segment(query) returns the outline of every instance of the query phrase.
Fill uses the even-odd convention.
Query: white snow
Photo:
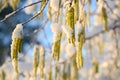
[[[65,25],[62,25],[62,28],[64,32],[67,36],[67,38],[71,38],[72,36],[73,30],[69,27]]]
[[[24,34],[23,33],[23,28],[22,24],[17,24],[15,29],[14,30],[12,34],[12,39],[17,38],[18,38],[22,39]]]
[[[59,1],[57,0],[50,0],[50,4],[51,8],[55,11],[58,11],[59,7]]]
[[[71,44],[67,44],[66,51],[68,57],[72,57],[75,53],[76,51],[75,47]]]
[[[51,25],[51,29],[53,33],[57,34],[62,32],[62,29],[59,23],[52,23]]]

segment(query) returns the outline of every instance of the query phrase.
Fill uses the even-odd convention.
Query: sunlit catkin
[[[72,59],[71,68],[71,80],[78,80],[78,71],[76,63],[76,55],[74,55]]]
[[[67,13],[66,14],[66,23],[67,27],[68,27],[72,30],[71,35],[72,33],[72,36],[68,38],[68,42],[73,44],[74,45],[75,44],[75,40],[74,27],[74,8],[70,6],[68,9]]]
[[[49,69],[47,80],[52,80],[52,66],[50,64]]]
[[[52,31],[54,34],[53,35],[53,39],[52,52],[52,57],[56,59],[58,61],[59,60],[60,50],[60,44],[62,32],[60,24],[56,23],[53,23],[51,26]]]
[[[22,24],[17,24],[17,25],[12,34],[12,38],[11,51],[11,56],[12,62],[14,69],[15,73],[18,74],[18,54],[21,50],[22,43],[23,39],[23,28]]]
[[[46,3],[46,0],[42,0],[41,4],[40,5],[40,11],[42,8]],[[42,21],[43,18],[43,12],[41,12],[40,17]]]
[[[0,72],[0,80],[5,80],[5,76],[6,76],[4,71],[2,69]]]
[[[77,47],[77,51],[76,58],[77,68],[81,68],[83,65],[82,50],[83,42],[83,30],[82,32],[78,34],[78,38]]]
[[[94,57],[92,60],[93,67],[93,71],[94,73],[98,73],[99,65],[99,64],[96,58]]]
[[[39,46],[37,45],[36,44],[34,48],[34,52],[33,65],[33,76],[36,77],[38,65],[39,63]]]
[[[79,15],[80,14],[79,16],[79,20],[77,24],[78,24],[77,27],[77,32],[78,30],[77,35],[77,45],[76,48],[77,46],[77,51],[76,58],[77,68],[81,68],[83,65],[82,51],[82,47],[84,42],[85,42],[85,32],[86,18],[86,13],[81,3],[79,3],[80,11]]]
[[[107,15],[106,10],[103,6],[102,8],[101,15],[104,26],[104,30],[107,31],[108,30],[108,26]]]
[[[45,53],[44,48],[45,47],[41,46],[39,48],[40,55],[39,62],[40,74],[40,78],[44,78],[44,73],[45,61]]]
[[[49,20],[50,20],[52,16],[51,15],[51,10],[50,1],[48,4],[47,16]]]
[[[79,0],[73,0],[74,12],[74,22],[75,24],[78,19],[79,17]]]
[[[10,0],[10,4],[13,9],[15,9],[20,1],[21,0]]]

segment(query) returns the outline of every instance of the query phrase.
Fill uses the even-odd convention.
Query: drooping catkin
[[[72,59],[71,68],[71,80],[78,80],[78,71],[76,61],[76,55],[74,55]]]
[[[40,72],[40,78],[44,78],[45,77],[44,74],[45,61],[45,54],[44,47],[42,46],[40,46],[39,51],[40,49],[39,53],[40,52],[39,64]]]
[[[40,5],[40,11],[45,4],[46,4],[46,0],[42,0],[41,4]],[[41,21],[43,18],[43,12],[41,12],[40,17]]]
[[[61,78],[59,79],[63,80],[66,80],[67,78],[66,66],[66,62],[62,64],[61,67]]]
[[[58,63],[59,62],[56,62],[55,67],[55,80],[58,80],[59,74]]]
[[[87,19],[87,26],[91,27],[90,26],[90,8],[91,0],[88,0],[87,6],[88,6]]]
[[[5,8],[8,7],[9,1],[7,0],[5,0],[5,4],[4,2]]]
[[[61,26],[57,23],[53,23],[51,26],[52,31],[54,34],[53,35],[53,39],[52,52],[52,57],[56,59],[58,61],[59,60],[60,50],[60,44],[62,33]]]
[[[78,19],[79,17],[79,0],[73,0],[74,13],[74,22],[75,24]]]
[[[33,76],[36,77],[38,65],[39,63],[39,47],[40,46],[36,45],[34,47],[34,52],[33,65]]]
[[[10,4],[13,9],[15,10],[15,9],[20,1],[21,0],[10,0]]]
[[[4,71],[2,69],[0,72],[0,80],[5,80],[5,76],[6,76]]]
[[[84,37],[83,33],[83,29],[82,32],[78,34],[78,38],[77,47],[77,51],[76,58],[77,68],[81,68],[83,65],[82,50],[83,42],[83,37]]]
[[[66,70],[66,79],[64,80],[71,80],[71,76],[70,78],[71,74],[71,64],[69,63],[65,66],[67,67]]]
[[[66,23],[67,27],[68,27],[73,31],[71,32],[72,36],[70,37],[68,37],[68,42],[73,44],[74,45],[75,44],[75,40],[74,27],[74,9],[71,5],[68,9],[67,13],[66,14]]]
[[[21,50],[23,38],[23,28],[22,24],[17,24],[17,25],[12,34],[12,38],[11,51],[11,57],[13,66],[16,74],[18,74],[18,54]]]
[[[50,20],[52,16],[51,15],[51,9],[50,2],[48,2],[48,6],[47,15],[48,19]]]
[[[99,64],[96,58],[94,57],[92,60],[93,67],[93,71],[94,73],[98,73],[99,68]]]
[[[52,67],[50,63],[49,70],[47,80],[52,80]]]
[[[107,31],[108,30],[108,26],[107,15],[106,10],[103,6],[101,10],[101,15],[104,26],[104,30]]]
[[[80,10],[80,14],[78,23],[76,24],[78,24],[77,27],[77,32],[78,30],[77,35],[77,51],[76,58],[77,68],[81,68],[83,65],[82,51],[82,47],[84,42],[85,42],[85,32],[86,18],[86,12],[85,12],[83,7],[81,3],[79,3]]]

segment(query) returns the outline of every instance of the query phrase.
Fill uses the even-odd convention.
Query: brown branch
[[[21,24],[23,25],[29,22],[41,14],[41,13],[44,9],[47,4],[47,1],[45,5],[44,3],[44,6],[42,6],[41,10],[32,17],[30,18],[26,21]]]
[[[100,34],[101,33],[105,33],[107,31],[103,30],[103,27],[101,26],[99,26],[95,28],[91,31],[87,33],[86,34],[86,40],[88,40]],[[119,21],[115,21],[114,23],[109,25],[108,30],[114,29],[118,27],[120,27],[120,25]]]
[[[103,0],[106,5],[110,10],[113,14],[115,14],[115,15],[119,20],[120,18],[120,16],[115,13],[113,12],[112,8],[108,5],[107,1]]]
[[[26,8],[32,6],[41,2],[43,1],[40,1],[42,0],[38,1],[34,3],[32,3],[23,7],[18,9],[7,15],[5,17],[2,21],[1,19],[0,22],[2,22],[6,20],[12,16],[13,16],[17,13]]]

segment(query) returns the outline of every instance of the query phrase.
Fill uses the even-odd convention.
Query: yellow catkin
[[[18,24],[14,30],[12,34],[12,38],[11,51],[11,55],[12,63],[15,73],[18,74],[18,54],[21,50],[23,38],[23,26],[20,24]]]
[[[48,75],[47,80],[52,80],[52,66],[50,64],[49,71]]]
[[[41,4],[40,5],[40,11],[42,8],[46,3],[46,0],[42,0]],[[43,17],[43,11],[40,15],[40,18],[42,21]]]
[[[33,68],[34,72],[33,70],[33,76],[36,77],[38,65],[39,63],[39,49],[37,44],[34,48],[34,55],[33,64]]]
[[[71,80],[71,64],[69,63],[65,66],[67,67],[66,70],[67,68],[66,79],[64,80]]]
[[[5,7],[8,7],[8,2],[9,4],[8,0],[5,0]]]
[[[93,66],[93,69],[94,73],[98,73],[99,66],[98,62],[96,58],[93,58],[92,62]]]
[[[45,61],[45,54],[44,47],[42,46],[40,46],[40,50],[39,48],[40,52],[39,64],[40,72],[40,78],[44,78],[44,73]]]
[[[74,23],[76,23],[77,19],[78,21],[79,15],[79,0],[73,0],[73,5],[74,3],[73,7],[74,5]]]
[[[66,25],[73,30],[72,35],[72,37],[70,38],[68,38],[68,42],[73,44],[74,45],[75,44],[75,40],[74,27],[74,8],[73,7],[69,7],[68,10],[68,12],[66,14]]]
[[[48,19],[50,20],[52,16],[51,15],[51,8],[50,3],[48,3],[48,7],[47,14]]]
[[[84,33],[83,29],[82,32],[78,34],[78,38],[77,47],[77,51],[76,58],[77,68],[81,68],[83,65],[82,50],[83,42],[84,42],[84,38],[83,31]]]
[[[0,71],[0,80],[5,80],[5,76],[6,76],[4,71]]]
[[[58,35],[57,33],[57,38],[59,38],[59,40],[58,40],[53,43],[52,50],[52,57],[53,57],[58,61],[59,60],[60,52],[60,43],[62,34],[60,32]]]
[[[17,58],[19,51],[20,53],[22,43],[22,39],[18,38],[14,38],[12,42],[11,49],[11,54],[12,62],[15,72],[18,73],[18,56]]]
[[[77,43],[77,51],[76,58],[77,68],[81,68],[83,65],[82,51],[82,47],[84,42],[85,42],[85,32],[86,18],[86,13],[84,9],[82,3],[81,5],[81,1],[79,4],[80,10],[79,23],[80,25],[77,26],[80,28],[77,35],[78,38]]]
[[[74,55],[72,59],[71,68],[71,80],[78,80],[78,71],[76,63],[76,55]]]
[[[61,76],[60,80],[66,80],[67,78],[67,74],[65,70],[66,70],[66,62],[62,64],[61,67],[62,67],[61,70]]]
[[[88,0],[87,6],[88,4],[88,8],[87,21],[87,26],[90,27],[90,8],[91,0]]]
[[[56,62],[55,69],[55,80],[58,80],[59,74],[58,66],[58,62]]]
[[[104,26],[104,30],[107,31],[108,30],[108,26],[107,15],[106,10],[103,6],[102,8],[101,15],[103,22]]]
[[[10,0],[10,4],[13,9],[15,10],[15,9],[19,3],[21,1],[19,0]]]

